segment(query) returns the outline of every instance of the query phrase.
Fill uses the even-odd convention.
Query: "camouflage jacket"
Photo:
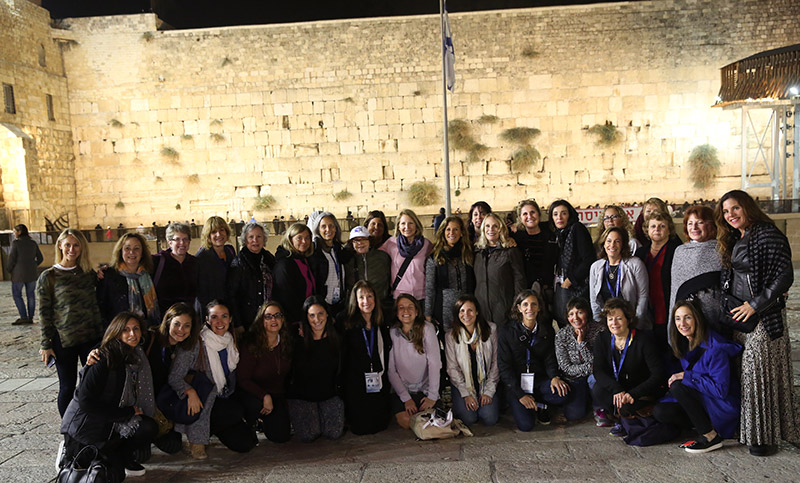
[[[97,300],[96,289],[97,278],[95,271],[83,272],[79,267],[72,270],[63,270],[52,267],[43,272],[38,279],[36,287],[37,302],[41,324],[41,349],[52,349],[54,337],[59,336],[62,347],[71,347],[86,342],[99,341],[104,331]]]

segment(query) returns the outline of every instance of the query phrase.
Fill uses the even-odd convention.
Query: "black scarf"
[[[458,275],[458,263],[460,262],[463,248],[463,240],[459,240],[455,245],[447,250],[442,250],[441,254],[444,258],[444,263],[440,265],[437,265],[437,277],[439,284],[442,288],[450,288],[449,273],[449,265],[453,265]],[[461,288],[461,278],[458,277],[456,288]]]
[[[575,255],[575,228],[578,222],[575,222],[557,231],[557,239],[560,250],[559,267],[566,279],[566,271],[572,266]]]

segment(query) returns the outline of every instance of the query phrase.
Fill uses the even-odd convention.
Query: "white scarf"
[[[486,361],[484,360],[479,326],[476,324],[475,328],[471,337],[467,341],[466,336],[466,331],[462,329],[457,347],[457,361],[465,380],[468,390],[473,397],[478,398],[483,393],[486,377]],[[477,342],[475,350],[476,354],[478,381],[478,387],[480,394],[476,391],[474,382],[472,379],[471,363],[469,355],[469,346]]]
[[[223,336],[219,336],[206,326],[204,326],[200,335],[207,349],[208,354],[209,364],[218,393],[222,394],[226,386],[226,378],[219,355],[219,351],[227,348],[227,359],[228,369],[232,372],[237,367],[239,359],[239,353],[232,336],[230,332],[226,332]]]

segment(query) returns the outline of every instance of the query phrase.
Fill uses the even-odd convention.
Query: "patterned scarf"
[[[566,277],[567,279],[566,272],[572,265],[575,251],[574,244],[576,222],[557,231],[557,239],[560,250],[559,265],[559,271],[565,279]]]
[[[161,316],[158,304],[156,292],[151,278],[148,272],[140,265],[135,273],[128,272],[124,264],[118,264],[116,268],[121,275],[126,278],[128,286],[128,297],[129,307],[131,311],[147,319],[149,326],[157,325],[161,323]]]
[[[130,357],[136,361],[125,365],[125,381],[119,405],[120,408],[135,406],[141,409],[144,415],[153,417],[155,412],[155,401],[152,374],[148,360],[141,346],[137,346]],[[113,424],[115,429],[123,438],[131,437],[138,429],[141,417],[136,415],[127,421]]]
[[[471,337],[466,339],[466,331],[461,331],[457,348],[457,361],[465,380],[468,389],[471,395],[477,399],[483,394],[486,378],[486,362],[484,358],[483,353],[479,326],[476,324],[475,329]],[[471,363],[469,353],[469,345],[476,344],[475,349],[477,366],[478,384],[479,393],[476,389],[474,381],[472,379]]]
[[[776,279],[786,270],[792,270],[791,250],[786,236],[773,225],[765,223],[760,223],[752,225],[747,242],[747,251],[752,273],[751,284],[754,293],[760,293],[772,281]],[[782,336],[784,332],[784,327],[782,313],[785,303],[775,303],[768,307],[758,314],[767,332],[772,340],[776,339]]]

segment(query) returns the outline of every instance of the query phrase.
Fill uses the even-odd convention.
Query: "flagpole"
[[[449,149],[448,128],[447,103],[446,60],[447,52],[445,42],[444,0],[439,0],[440,6],[440,22],[441,38],[440,51],[442,59],[442,84],[443,106],[443,137],[444,141],[443,146],[444,180],[445,204],[446,216],[450,216],[452,212],[451,209],[450,183]]]

